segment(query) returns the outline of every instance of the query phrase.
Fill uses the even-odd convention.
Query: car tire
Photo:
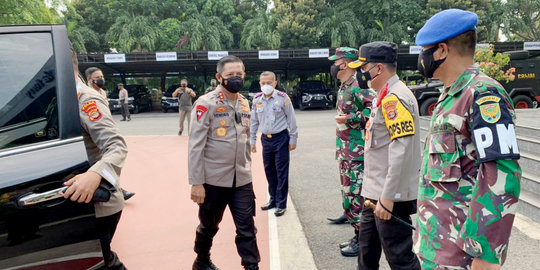
[[[301,104],[299,104],[298,107],[300,111],[306,110],[305,109],[305,107]]]
[[[434,109],[437,103],[438,99],[437,97],[430,97],[422,102],[420,108],[420,115],[423,116],[428,116],[432,115]]]
[[[533,108],[533,101],[530,97],[523,95],[518,95],[513,98],[512,98],[514,105],[514,106],[517,110],[518,108],[521,109]]]
[[[140,109],[139,106],[140,105],[135,105],[133,112],[133,114],[138,114]]]
[[[162,108],[162,112],[165,113],[169,112],[168,111],[168,109],[164,108]]]

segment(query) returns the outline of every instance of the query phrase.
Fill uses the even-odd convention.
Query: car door
[[[0,27],[0,199],[0,269],[90,269],[99,267],[102,261],[101,248],[95,230],[95,217],[93,204],[81,204],[65,200],[59,194],[64,182],[79,173],[86,171],[88,167],[88,159],[82,137],[74,77],[67,33],[64,26],[18,26],[14,27]]]

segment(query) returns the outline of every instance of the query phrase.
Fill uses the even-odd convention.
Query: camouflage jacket
[[[505,258],[520,190],[521,169],[517,161],[519,154],[514,128],[515,115],[512,102],[505,90],[500,84],[479,71],[477,67],[470,67],[452,85],[441,94],[433,114],[424,149],[422,172],[418,196],[418,218],[414,249],[420,259],[430,261],[437,265],[464,267],[477,257],[489,262],[503,265]]]
[[[371,104],[376,95],[374,91],[370,89],[360,89],[355,74],[349,80],[342,84],[338,92],[337,103],[337,113],[347,115],[347,124],[337,124],[336,135],[336,159],[341,160],[360,161],[364,161],[364,142],[363,131],[366,121],[369,119]]]

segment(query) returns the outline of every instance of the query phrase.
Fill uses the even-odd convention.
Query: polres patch
[[[487,162],[502,159],[519,159],[520,157],[513,119],[501,96],[496,88],[488,88],[489,91],[484,93],[476,92],[473,107],[472,120],[473,138],[477,153],[477,158],[479,162]]]
[[[83,111],[87,114],[89,118],[92,122],[100,120],[102,118],[102,114],[97,106],[97,105],[96,101],[89,101],[84,104],[81,109]]]
[[[389,133],[391,140],[401,137],[409,136],[415,134],[415,125],[413,116],[401,102],[397,96],[392,94],[384,98],[381,103],[382,107],[382,112],[385,119],[385,123]]]

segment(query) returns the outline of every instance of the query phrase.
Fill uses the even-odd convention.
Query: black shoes
[[[131,118],[128,118],[127,121],[131,121]]]
[[[355,230],[355,236],[348,241],[341,244],[338,246],[341,248],[341,252],[342,256],[349,257],[357,257],[359,253],[359,249],[358,236],[359,232]]]
[[[259,270],[259,269],[258,265],[254,264],[250,265],[244,266],[244,269],[247,270]]]
[[[284,209],[280,208],[278,208],[275,210],[275,214],[274,212],[275,216],[277,216],[278,217],[283,215],[285,213],[286,209],[282,208]]]
[[[123,193],[124,200],[127,200],[134,196],[135,194],[134,192],[130,192],[122,189],[122,193]]]
[[[264,205],[260,208],[264,211],[275,208],[276,206],[277,205],[270,203],[268,203]]]
[[[178,136],[181,136],[183,132],[181,129],[178,133]]]
[[[215,266],[209,258],[205,260],[197,258],[194,262],[193,265],[192,269],[195,270],[219,270],[219,268]]]
[[[345,214],[342,214],[340,217],[336,218],[327,218],[330,222],[332,224],[345,224],[347,222],[347,218]]]
[[[119,120],[121,121],[126,121],[125,117],[124,119]]]

